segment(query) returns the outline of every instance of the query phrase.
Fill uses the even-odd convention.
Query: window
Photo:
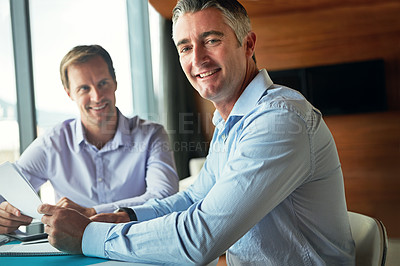
[[[147,19],[147,9],[144,14],[141,9],[136,7],[139,2],[123,0],[29,0],[29,16],[30,36],[20,31],[31,47],[32,51],[32,71],[34,86],[34,96],[24,94],[26,86],[20,86],[22,93],[17,95],[16,85],[26,77],[19,75],[18,82],[15,81],[15,72],[11,20],[10,5],[11,0],[0,0],[0,76],[2,83],[0,91],[0,163],[8,160],[13,162],[18,159],[20,147],[25,147],[30,143],[32,134],[23,135],[19,136],[18,118],[16,105],[21,96],[25,96],[24,100],[34,97],[36,112],[36,127],[37,135],[41,135],[46,130],[66,119],[79,116],[79,111],[74,102],[69,99],[62,86],[59,71],[59,65],[62,58],[72,47],[79,45],[98,44],[104,47],[110,54],[113,60],[117,78],[118,88],[116,92],[117,106],[123,114],[129,117],[137,114],[143,104],[141,96],[137,98],[135,107],[133,101],[133,73],[138,73],[137,78],[148,72],[143,66],[144,63],[151,65],[135,55],[131,51],[139,51],[139,57],[144,54],[148,55],[149,50],[144,52],[131,43],[136,44],[144,39],[128,26],[138,25],[137,21]],[[46,183],[41,190],[41,197],[44,202],[54,203],[54,194],[50,185]],[[22,118],[29,122],[33,122],[34,117],[28,117],[29,111],[21,114]],[[24,11],[25,1],[17,5],[17,14]],[[135,83],[136,91],[143,91],[148,87]],[[151,85],[150,99],[154,93]],[[132,23],[128,24],[128,17]],[[131,6],[129,11],[127,5]]]
[[[19,156],[19,129],[17,120],[16,97],[16,91],[14,65],[12,39],[11,29],[10,8],[8,0],[0,0],[0,34],[1,38],[0,45],[0,79],[2,84],[0,91],[0,163],[7,161],[15,161]]]
[[[104,0],[30,0],[30,13],[35,96],[38,130],[38,136],[45,130],[66,119],[78,116],[79,112],[74,102],[69,99],[62,86],[59,71],[59,65],[62,58],[72,47],[79,45],[98,44],[104,47],[110,54],[113,60],[117,78],[118,88],[116,93],[117,105],[123,114],[127,116],[133,116],[133,111],[130,66],[126,0],[116,0],[112,1]]]
[[[154,96],[158,105],[158,110],[163,110],[164,108],[162,99],[164,96],[162,89],[162,86],[160,86],[160,66],[161,62],[160,55],[161,50],[160,49],[160,45],[161,41],[160,36],[160,23],[161,18],[159,13],[153,8],[151,4],[148,4],[150,33],[151,47],[152,69],[153,78]],[[153,118],[156,122],[165,124],[167,120],[165,116],[165,112],[159,112],[157,119]]]
[[[117,105],[122,113],[127,116],[133,116],[133,111],[130,66],[126,0],[116,0],[112,1],[104,0],[30,0],[30,18],[32,41],[32,49],[36,111],[38,135],[63,120],[79,116],[79,111],[75,104],[67,95],[64,90],[60,79],[59,66],[63,56],[72,48],[78,45],[98,44],[105,48],[112,57],[117,78],[118,86],[116,93]],[[44,202],[54,203],[54,191],[48,181],[41,189],[41,197]]]

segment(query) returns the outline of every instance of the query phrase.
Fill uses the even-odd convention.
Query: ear
[[[64,89],[67,94],[72,101],[73,99],[71,95],[70,90],[70,89],[64,87]]]
[[[256,38],[256,34],[252,31],[250,31],[247,35],[245,39],[246,56],[249,58],[251,58],[253,55],[255,50]]]

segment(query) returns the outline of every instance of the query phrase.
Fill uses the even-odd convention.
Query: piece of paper
[[[52,255],[67,255],[68,253],[63,252],[59,250],[52,246],[49,242],[44,242],[46,243],[24,244],[11,244],[0,246],[0,256],[40,256],[47,255],[45,256]]]
[[[31,185],[26,179],[23,174],[19,172],[15,165],[9,162],[4,162],[0,167],[0,194],[12,205],[20,210],[22,214],[35,218],[40,220],[43,215],[38,213],[37,210],[38,206],[42,204],[42,202],[34,189]]]

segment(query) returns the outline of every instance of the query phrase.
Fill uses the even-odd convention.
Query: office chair
[[[387,237],[386,230],[382,222],[377,219],[361,214],[348,211],[349,219],[353,238],[355,242],[356,256],[356,265],[361,265],[365,266],[369,265],[378,266],[383,266],[385,265],[388,242]]]

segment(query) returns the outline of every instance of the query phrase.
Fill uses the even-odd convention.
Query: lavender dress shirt
[[[141,119],[137,116],[128,119],[118,111],[118,128],[113,138],[100,150],[86,141],[83,128],[79,119],[66,120],[35,140],[24,152],[16,164],[26,176],[35,189],[39,189],[42,184],[49,180],[54,187],[56,200],[57,201],[64,196],[85,207],[94,207],[97,213],[111,212],[120,207],[140,205],[152,198],[163,198],[178,192],[178,178],[176,172],[174,158],[170,148],[167,133],[161,125]]]

